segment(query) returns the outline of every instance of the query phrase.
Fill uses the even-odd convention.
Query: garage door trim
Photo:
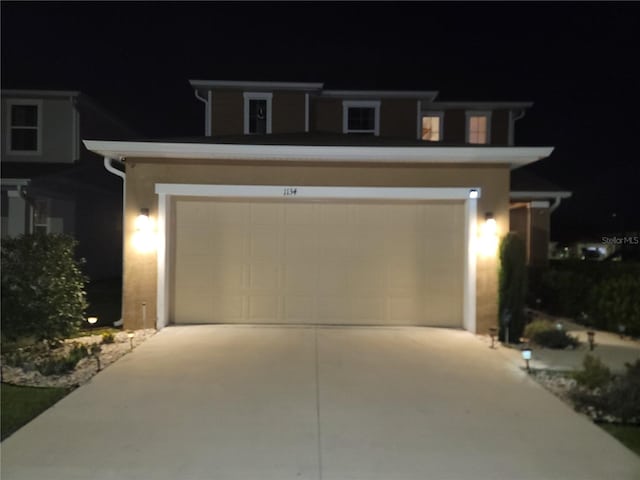
[[[237,185],[168,184],[159,182],[155,187],[155,192],[158,196],[157,288],[157,329],[167,326],[169,319],[169,273],[168,243],[170,239],[168,228],[169,222],[171,198],[175,196],[184,196],[214,198],[267,199],[284,198],[292,202],[326,199],[349,200],[386,200],[391,201],[414,200],[463,200],[465,211],[466,258],[464,264],[463,309],[463,325],[466,330],[476,333],[476,303],[475,296],[476,264],[475,247],[477,208],[477,199],[482,195],[479,187],[426,188],[405,187],[358,187]]]

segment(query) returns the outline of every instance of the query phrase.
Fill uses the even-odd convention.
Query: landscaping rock
[[[75,387],[85,383],[98,372],[96,359],[91,356],[80,360],[74,370],[68,374],[45,376],[33,368],[33,364],[40,358],[35,358],[31,361],[26,362],[22,367],[11,366],[7,364],[3,355],[0,366],[2,370],[2,381],[11,384],[26,386],[49,387]],[[102,335],[94,335],[75,338],[65,340],[65,352],[71,349],[74,342],[83,344],[89,347],[94,344],[100,344],[101,350],[99,356],[102,370],[106,368],[124,355],[131,351],[131,343],[134,349],[157,332],[153,329],[134,331],[134,338],[130,340],[127,332],[120,332],[116,334],[114,343],[102,344]],[[35,357],[42,357],[42,353],[36,353]],[[59,349],[54,351],[58,353]]]

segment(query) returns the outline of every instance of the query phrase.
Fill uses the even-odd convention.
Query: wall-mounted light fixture
[[[479,195],[479,194],[478,190],[474,189],[471,189],[469,192],[469,198],[472,199],[477,199]]]
[[[136,250],[142,253],[147,253],[155,250],[155,238],[153,222],[149,215],[149,208],[141,208],[140,213],[135,220],[135,232],[133,238],[133,242]]]
[[[483,256],[495,256],[497,252],[499,242],[498,237],[497,224],[492,212],[487,212],[485,215],[485,220],[480,229],[479,250]]]

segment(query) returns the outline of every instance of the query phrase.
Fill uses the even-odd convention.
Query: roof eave
[[[396,147],[374,146],[316,146],[220,144],[132,142],[83,140],[87,149],[105,157],[121,160],[133,158],[178,159],[197,159],[241,161],[285,161],[298,162],[303,161],[326,162],[406,163],[427,164],[454,164],[458,163],[481,164],[507,164],[513,166],[522,166],[549,156],[554,147]]]

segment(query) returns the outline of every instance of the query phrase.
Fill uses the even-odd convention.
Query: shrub
[[[640,277],[629,274],[614,278],[608,278],[602,281],[593,292],[594,300],[592,304],[592,314],[600,327],[615,331],[619,323],[626,326],[626,332],[631,335],[640,335],[640,290]]]
[[[633,364],[626,363],[626,374],[615,381],[607,397],[607,402],[610,407],[610,413],[624,422],[640,423],[640,359]]]
[[[575,337],[568,334],[563,330],[558,330],[554,324],[547,320],[538,319],[532,322],[527,325],[524,332],[524,336],[537,345],[554,349],[563,349],[569,347],[576,348],[579,344],[579,340]]]
[[[591,355],[586,355],[583,361],[583,369],[573,373],[572,377],[576,380],[577,384],[584,387],[592,390],[598,388],[602,389],[611,381],[612,377],[610,370],[599,358]]]
[[[115,337],[113,333],[109,332],[104,332],[102,335],[102,343],[105,344],[113,344],[115,341]]]
[[[75,342],[71,350],[67,355],[61,356],[52,356],[48,357],[44,360],[36,365],[37,370],[43,375],[47,376],[52,375],[61,375],[73,371],[80,360],[88,356],[89,352],[86,346]]]
[[[38,339],[49,339],[65,337],[76,331],[81,323],[87,306],[84,289],[86,280],[80,270],[80,263],[74,259],[75,240],[66,235],[48,234],[30,234],[15,238],[3,239],[1,250],[1,294],[2,334],[11,341],[21,337],[32,336]]]
[[[500,339],[505,342],[507,327],[510,341],[517,340],[522,336],[525,319],[524,310],[526,291],[526,255],[524,243],[515,233],[508,233],[502,241],[500,247],[499,297],[499,311],[502,318],[500,325]],[[508,324],[504,321],[507,316],[509,319]]]

